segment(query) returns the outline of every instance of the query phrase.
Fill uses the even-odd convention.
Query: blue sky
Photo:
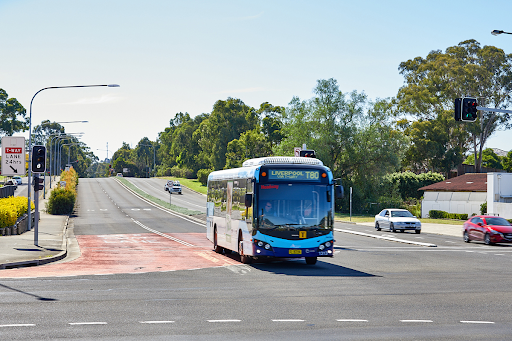
[[[81,139],[103,160],[106,156],[107,142],[110,157],[125,141],[133,146],[144,136],[154,141],[177,112],[187,112],[192,116],[210,112],[216,100],[235,97],[256,108],[265,101],[285,107],[295,95],[305,100],[313,96],[312,91],[318,79],[336,78],[342,92],[363,91],[372,99],[394,97],[403,83],[403,77],[398,72],[399,63],[419,56],[424,57],[432,50],[445,49],[467,39],[475,39],[483,45],[494,45],[512,54],[512,35],[491,36],[492,29],[511,31],[512,2],[506,1],[326,1],[177,1],[87,0],[79,1],[57,0],[0,0],[0,30],[3,40],[0,58],[0,87],[19,100],[28,110],[32,96],[41,88],[53,86],[118,83],[120,88],[63,89],[43,91],[35,98],[32,111],[33,126],[45,119],[56,121],[86,120],[90,122],[63,124],[68,132],[85,132]],[[512,150],[512,141],[504,131],[491,138],[485,146],[507,150]]]

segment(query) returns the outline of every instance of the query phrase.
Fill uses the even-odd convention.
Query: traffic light
[[[43,189],[44,188],[43,181],[44,183],[44,178],[39,178],[39,175],[37,174],[35,174],[33,178],[34,191],[36,192]]]
[[[316,158],[315,151],[313,150],[301,150],[300,153],[300,157],[305,157]]]
[[[32,172],[37,173],[43,173],[45,172],[46,164],[46,150],[45,146],[37,145],[33,146],[32,153]]]
[[[467,97],[462,99],[461,117],[460,115],[461,121],[463,121],[472,122],[476,120],[478,116],[478,112],[477,108],[478,104],[476,99]]]
[[[454,102],[455,111],[454,112],[454,117],[455,121],[461,121],[461,103],[462,99],[460,98],[456,98]]]

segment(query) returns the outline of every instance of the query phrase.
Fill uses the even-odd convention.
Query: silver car
[[[379,214],[375,216],[375,228],[378,232],[382,229],[389,229],[389,231],[394,232],[398,231],[402,232],[406,230],[414,230],[417,234],[421,233],[421,222],[414,216],[408,211],[404,209],[383,209]]]

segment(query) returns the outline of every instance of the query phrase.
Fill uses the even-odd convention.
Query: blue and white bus
[[[332,173],[319,159],[302,157],[266,157],[244,161],[243,167],[212,172],[208,178],[207,213],[207,238],[213,242],[215,251],[219,253],[232,251],[239,252],[242,263],[249,263],[254,259],[279,257],[283,258],[304,257],[307,264],[315,264],[318,257],[332,257],[334,240],[333,232],[334,212],[334,199],[343,195],[343,187],[335,185]]]

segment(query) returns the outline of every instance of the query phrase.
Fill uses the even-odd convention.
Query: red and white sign
[[[3,136],[1,144],[2,149],[1,174],[5,176],[25,175],[26,171],[25,144],[25,137],[21,137]]]

